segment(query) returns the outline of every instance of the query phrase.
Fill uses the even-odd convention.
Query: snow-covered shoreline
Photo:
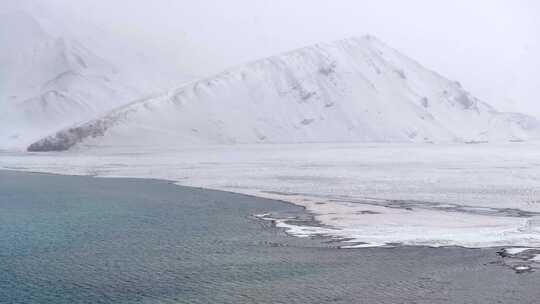
[[[367,243],[363,246],[380,246],[390,243],[409,245],[483,247],[540,247],[540,166],[539,143],[508,143],[479,145],[377,144],[312,144],[207,146],[138,150],[113,148],[103,149],[84,148],[64,153],[17,153],[1,152],[0,157],[0,168],[15,170],[104,177],[126,177],[164,179],[174,181],[180,185],[201,187],[287,201],[304,207],[326,227],[311,227],[282,224],[292,235],[305,236],[320,234],[350,239],[352,244]]]

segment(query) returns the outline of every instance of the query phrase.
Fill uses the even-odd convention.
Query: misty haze
[[[215,0],[187,1],[183,0],[131,1],[4,0],[0,5],[0,269],[0,303],[532,303],[540,302],[540,107],[537,90],[540,86],[540,5],[535,1],[433,1]]]

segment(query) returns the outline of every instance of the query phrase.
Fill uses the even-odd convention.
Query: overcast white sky
[[[426,66],[454,80],[458,80],[475,95],[506,110],[519,110],[540,116],[540,100],[536,91],[540,85],[540,0],[407,0],[185,0],[25,0],[26,4],[33,2],[34,10],[63,20],[73,34],[91,37],[97,42],[112,41],[131,46],[157,65],[165,63],[187,76],[202,76],[248,61],[318,42],[330,41],[357,35],[372,34]],[[2,0],[4,6],[21,6],[22,1]]]

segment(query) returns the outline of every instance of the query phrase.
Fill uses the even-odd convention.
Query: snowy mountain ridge
[[[199,144],[332,142],[447,142],[527,140],[540,137],[540,123],[534,118],[520,114],[498,112],[463,89],[459,83],[448,80],[398,52],[371,36],[315,45],[254,62],[227,71],[216,76],[193,82],[169,93],[153,98],[140,100],[119,108],[97,119],[60,131],[29,146],[29,151],[66,150],[78,144],[97,146],[103,145],[156,146]]]
[[[0,105],[0,148],[10,148],[26,145],[57,130],[94,117],[99,114],[112,109],[134,98],[140,93],[124,84],[114,66],[93,53],[75,40],[67,37],[56,37],[48,34],[32,16],[23,12],[16,11],[2,15],[0,19],[0,42],[2,46],[0,53]]]

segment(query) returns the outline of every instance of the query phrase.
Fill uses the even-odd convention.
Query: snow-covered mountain
[[[140,93],[124,84],[114,67],[73,39],[51,35],[42,28],[37,20],[30,15],[21,11],[4,13],[0,18],[0,90],[0,148],[12,148],[23,147],[38,139],[75,123],[90,119],[132,100]]]
[[[200,80],[158,97],[137,101],[117,109],[102,117],[61,131],[29,146],[30,151],[65,150],[79,143],[90,145],[180,145],[214,143],[224,143],[359,142],[418,142],[524,140],[539,137],[540,123],[535,119],[525,115],[499,112],[470,94],[457,82],[451,81],[427,69],[371,36],[367,36],[308,47],[232,69],[216,76]]]

